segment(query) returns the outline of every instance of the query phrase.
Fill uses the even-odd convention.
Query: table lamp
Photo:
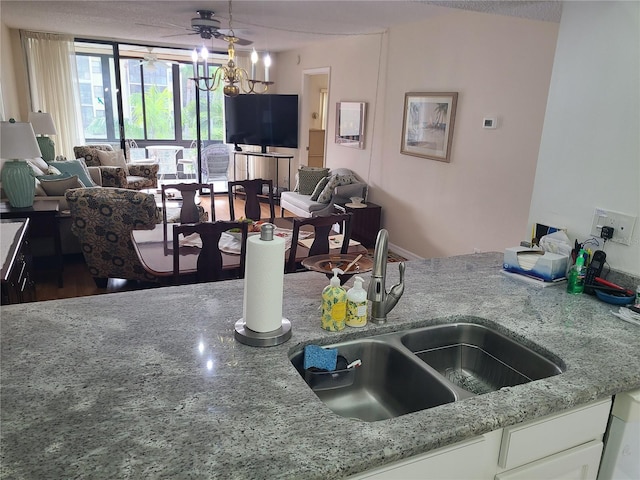
[[[51,138],[44,135],[56,135],[57,133],[50,113],[44,113],[41,111],[29,113],[28,120],[31,124],[36,135],[38,135],[37,140],[42,154],[42,158],[47,162],[51,162],[55,160],[55,145]]]
[[[35,179],[32,169],[23,159],[40,157],[41,153],[31,123],[17,122],[12,118],[7,122],[0,122],[0,157],[9,160],[4,163],[1,174],[2,187],[12,207],[18,208],[32,207],[35,194]]]

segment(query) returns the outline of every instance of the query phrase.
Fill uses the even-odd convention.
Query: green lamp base
[[[42,157],[46,162],[51,162],[55,160],[55,145],[51,138],[46,136],[37,136],[36,138],[41,151]]]
[[[4,162],[1,174],[2,186],[11,206],[15,208],[25,208],[33,205],[35,193],[35,179],[30,166],[26,162],[18,160]]]

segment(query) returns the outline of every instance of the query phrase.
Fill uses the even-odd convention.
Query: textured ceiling
[[[339,36],[379,33],[392,26],[442,15],[455,8],[555,22],[560,21],[561,1],[463,1],[343,0],[339,1],[327,0],[234,0],[232,5],[233,25],[236,36],[253,41],[256,49],[276,52]],[[213,10],[224,28],[228,28],[229,6],[228,1],[177,1],[58,1],[52,0],[38,1],[24,0],[14,1],[0,0],[0,18],[9,27],[36,31],[73,34],[78,37],[109,39],[148,45],[181,46],[192,48],[203,43],[198,35],[189,35],[190,19],[197,16],[196,11],[200,9]],[[220,49],[226,45],[220,40],[209,40],[204,43]]]

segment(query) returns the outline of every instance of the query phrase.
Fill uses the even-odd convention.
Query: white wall
[[[398,250],[424,257],[446,256],[481,251],[502,251],[505,247],[517,245],[529,235],[528,216],[557,34],[558,24],[454,10],[432,19],[391,29],[388,33],[377,36],[353,37],[280,54],[277,83],[279,93],[297,92],[301,83],[300,69],[330,66],[331,70],[328,132],[332,132],[335,124],[335,101],[363,101],[368,103],[365,150],[342,147],[330,140],[327,145],[327,166],[352,168],[370,183],[370,200],[383,205],[383,226],[390,230],[390,240]],[[459,95],[451,162],[445,163],[399,154],[405,91],[458,91]],[[483,115],[498,114],[501,126],[496,130],[481,129]]]
[[[564,6],[531,204],[529,221],[568,227],[569,237],[583,241],[589,237],[595,207],[636,215],[640,215],[640,2],[566,2]],[[640,222],[636,221],[631,247],[609,242],[604,247],[611,268],[640,276]]]

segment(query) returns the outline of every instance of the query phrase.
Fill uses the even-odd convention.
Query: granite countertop
[[[233,340],[234,324],[242,314],[243,282],[235,281],[148,290],[1,307],[1,476],[8,478],[220,478],[225,479],[276,478],[333,479],[363,471],[471,437],[640,387],[640,329],[608,313],[617,307],[599,302],[594,296],[566,294],[563,285],[540,289],[500,274],[502,254],[493,253],[407,262],[405,294],[384,324],[332,333],[320,329],[320,293],[328,278],[312,271],[285,276],[284,314],[292,323],[293,338],[281,346],[266,348],[247,347]],[[487,319],[562,358],[568,370],[560,375],[387,420],[369,423],[341,417],[330,411],[306,385],[287,358],[306,343],[327,343],[471,316]],[[398,268],[388,265],[388,287],[397,280]]]

